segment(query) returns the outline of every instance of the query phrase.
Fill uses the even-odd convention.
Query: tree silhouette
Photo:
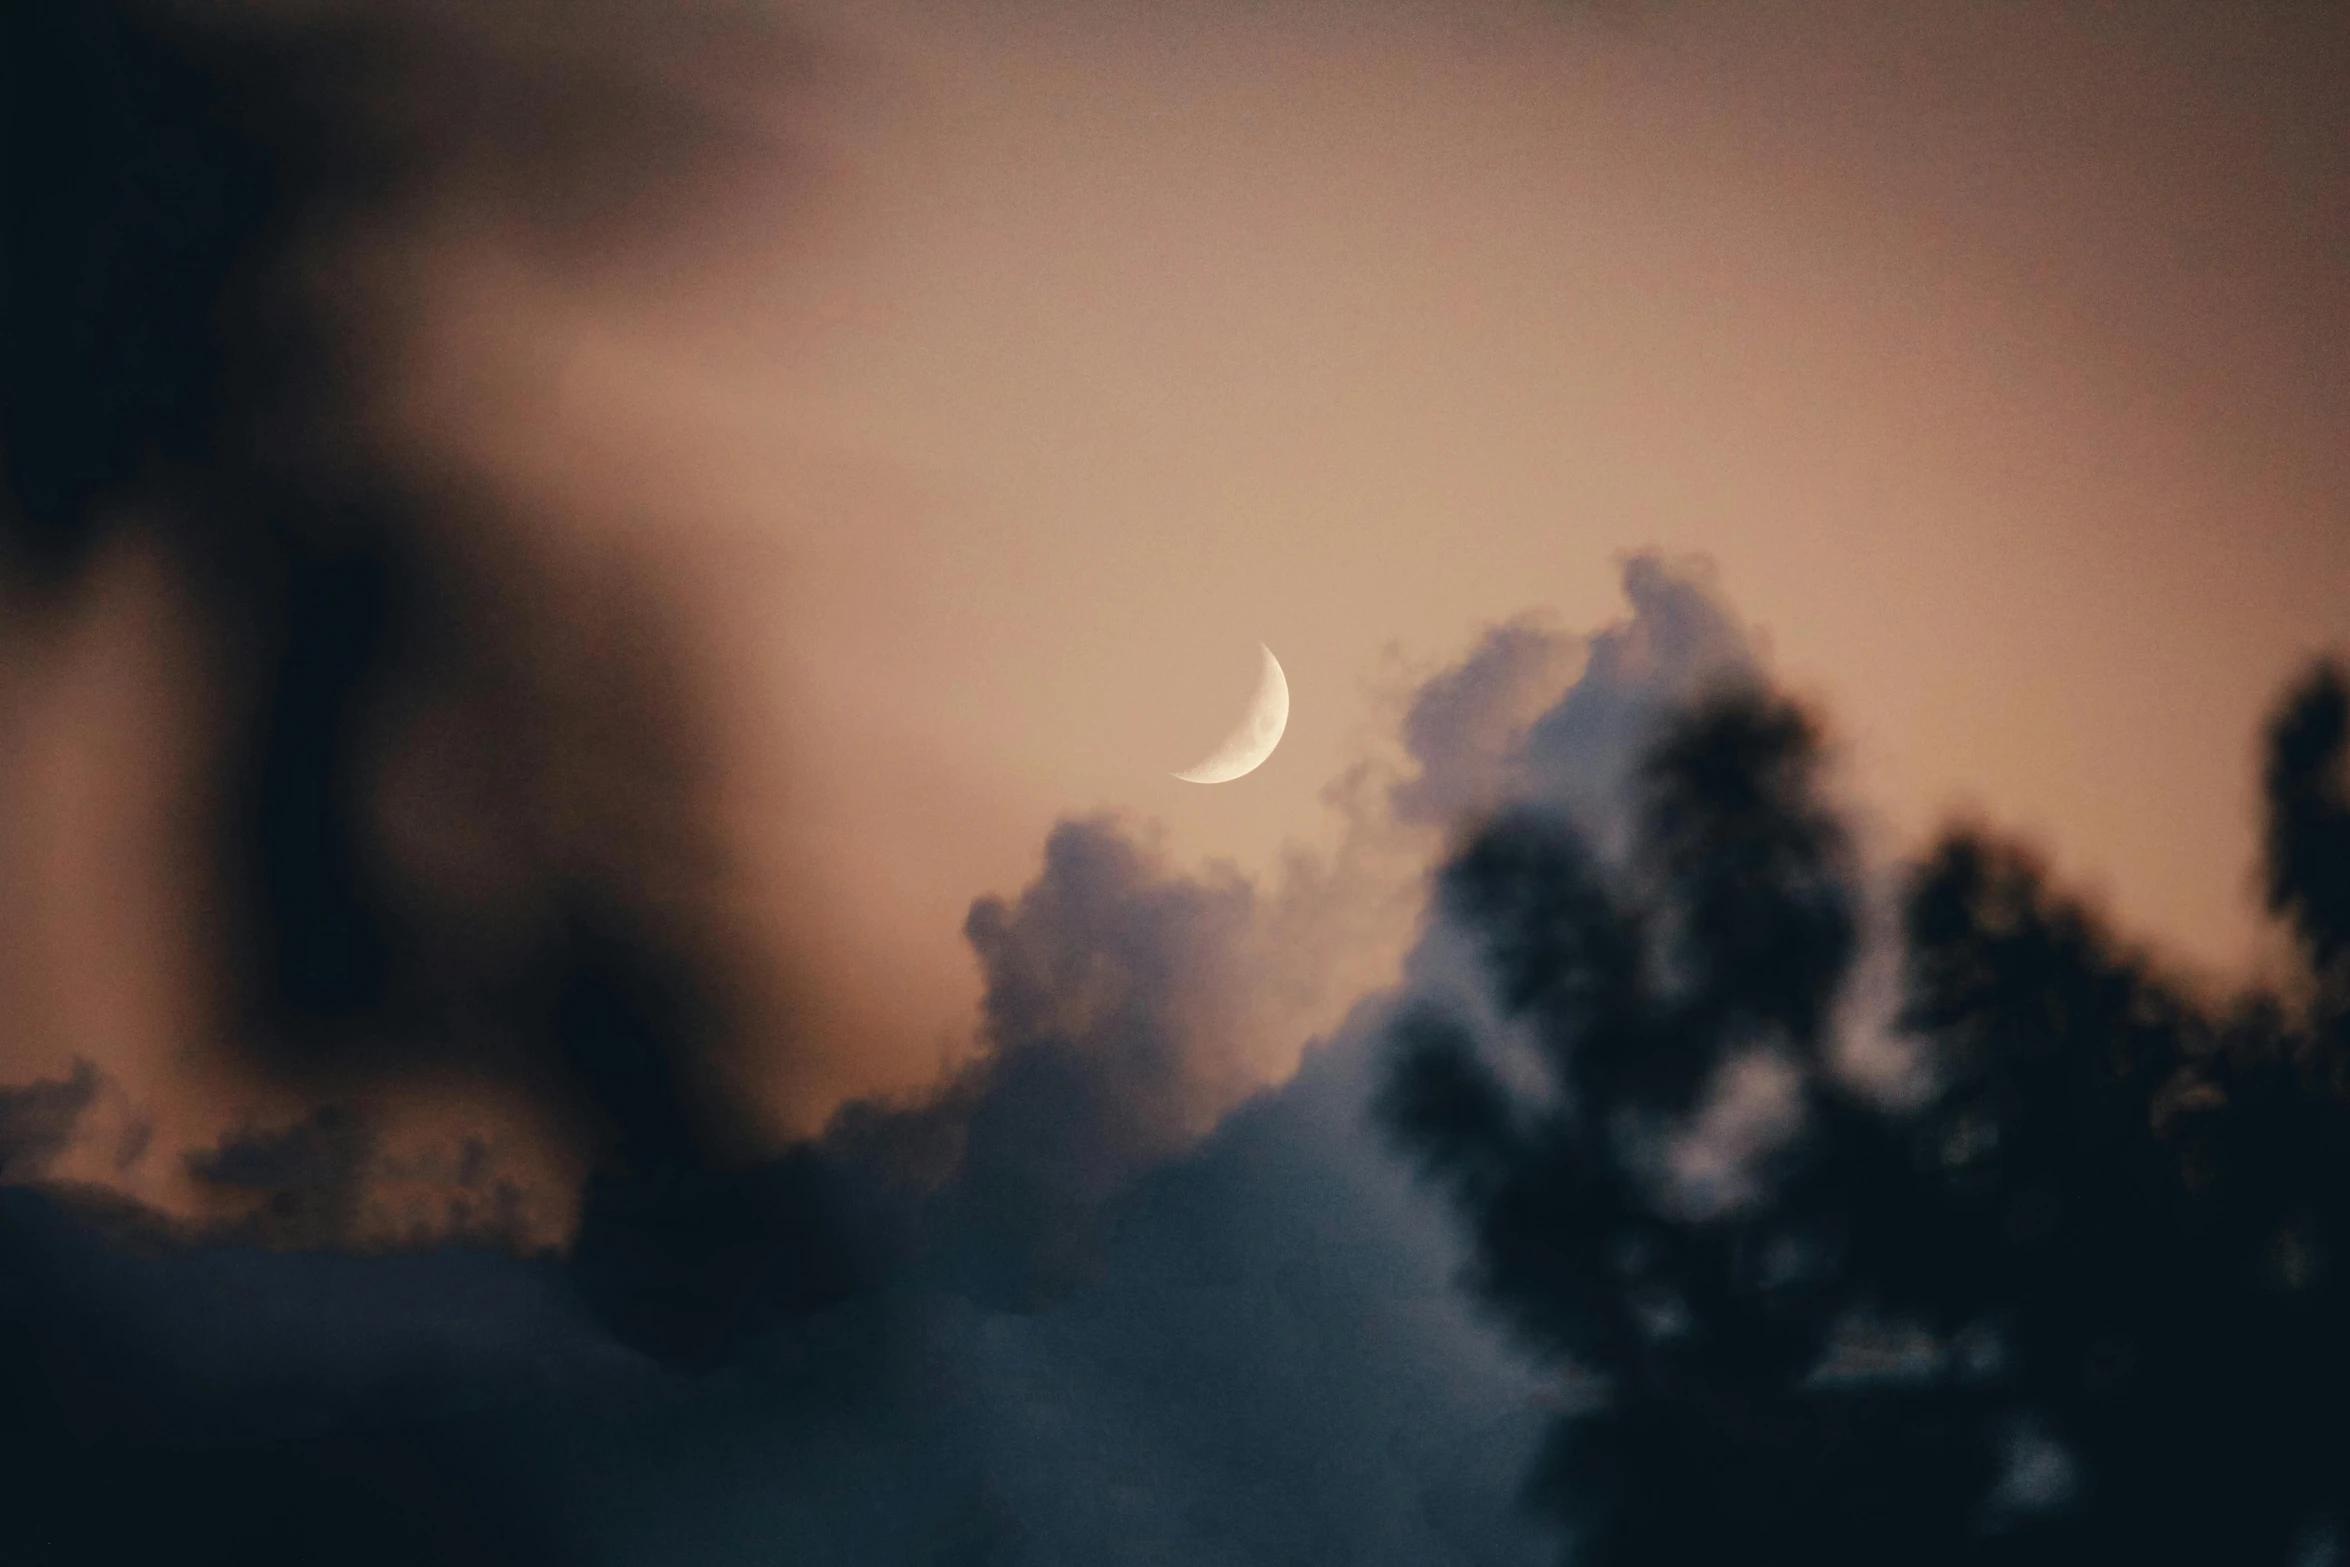
[[[2288,695],[2268,731],[2266,890],[2302,961],[2288,984],[2212,1002],[2118,940],[2019,847],[1955,828],[1908,875],[1901,902],[1897,1032],[1918,1054],[1923,1088],[1898,1096],[1852,1070],[1837,1009],[1854,988],[1863,897],[1849,840],[1821,795],[1819,731],[1802,709],[1757,687],[1719,692],[1670,723],[1635,778],[1635,831],[1619,863],[1561,811],[1524,805],[1485,825],[1442,872],[1440,911],[1481,953],[1491,1021],[1424,1004],[1400,1019],[1381,1114],[1403,1145],[1448,1188],[1473,1233],[1472,1287],[1588,1397],[1560,1418],[1530,1491],[1567,1526],[1578,1563],[2313,1562],[2336,1559],[2350,1452],[2340,1249],[2350,1202],[2350,809],[2344,676],[2325,665]],[[1737,1180],[1717,1178],[1738,1124]]]

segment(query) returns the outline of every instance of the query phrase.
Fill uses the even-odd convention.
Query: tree
[[[1917,1052],[1923,1089],[1899,1096],[1851,1070],[1838,1022],[1861,953],[1862,885],[1845,830],[1822,799],[1819,728],[1802,709],[1758,687],[1719,692],[1667,725],[1636,777],[1632,845],[1618,864],[1561,811],[1524,805],[1486,824],[1443,869],[1440,912],[1475,945],[1498,1029],[1431,1005],[1404,1015],[1380,1112],[1403,1146],[1448,1188],[1474,1239],[1470,1283],[1526,1342],[1593,1395],[1560,1419],[1530,1491],[1569,1528],[1577,1562],[1756,1563],[2288,1562],[2324,1559],[2350,1484],[2341,1240],[2350,1230],[2350,831],[2344,677],[2323,666],[2287,696],[2269,730],[2267,892],[2302,961],[2289,985],[2207,1001],[2055,889],[2031,853],[1972,828],[1952,829],[1907,876],[1900,904],[1898,1035]],[[1721,1146],[1743,1127],[1735,1180],[1720,1180]]]

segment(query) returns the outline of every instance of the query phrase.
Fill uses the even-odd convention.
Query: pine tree
[[[1908,874],[1900,897],[1898,1037],[1915,1051],[1924,1087],[1902,1095],[1851,1069],[1839,1007],[1853,996],[1865,901],[1849,835],[1823,798],[1819,725],[1799,707],[1759,687],[1721,692],[1672,721],[1635,778],[1635,832],[1619,860],[1560,810],[1523,805],[1486,824],[1442,871],[1440,911],[1480,951],[1494,1024],[1428,1005],[1402,1017],[1381,1114],[1404,1147],[1450,1191],[1474,1239],[1471,1285],[1524,1340],[1590,1396],[1560,1419],[1530,1492],[1566,1525],[1579,1563],[2297,1562],[2326,1559],[2350,1478],[2342,1239],[2350,1235],[2350,731],[2342,672],[2326,665],[2290,693],[2268,729],[2266,891],[2302,962],[2291,983],[2209,1001],[2057,890],[2032,853],[1975,828],[1952,828]],[[1752,1113],[1733,1177],[1692,1157],[1736,1132],[1721,1111],[1743,1094]]]

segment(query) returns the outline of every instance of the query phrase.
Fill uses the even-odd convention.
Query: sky
[[[1966,810],[2036,833],[2137,928],[2207,965],[2249,956],[2253,729],[2270,691],[2346,628],[2346,324],[2342,36],[2323,7],[1956,7],[1496,6],[1352,7],[855,6],[810,23],[838,60],[802,125],[803,167],[739,198],[749,216],[722,260],[549,291],[530,273],[455,290],[419,395],[428,427],[492,444],[488,466],[702,558],[743,724],[785,754],[742,756],[745,816],[791,819],[765,851],[842,894],[842,947],[903,956],[920,983],[857,1014],[919,1058],[970,1001],[952,932],[973,892],[1017,883],[1054,815],[1108,808],[1163,825],[1177,853],[1267,871],[1292,841],[1327,848],[1343,828],[1319,793],[1391,734],[1397,694],[1490,625],[1527,612],[1586,628],[1617,613],[1616,561],[1639,547],[1706,556],[1789,680],[1822,700],[1891,849]],[[1209,750],[1245,701],[1259,639],[1290,671],[1296,708],[1282,751],[1242,788],[1190,788],[1167,776]]]
[[[1398,999],[1455,984],[1424,875],[1483,810],[1530,791],[1605,813],[1651,712],[1721,669],[1759,670],[1818,709],[1870,865],[1893,868],[1954,816],[2020,831],[2133,933],[2214,976],[2275,961],[2254,890],[2258,728],[2284,682],[2350,631],[2350,30],[2332,5],[1413,3],[711,2],[689,13],[395,4],[349,57],[299,51],[366,9],[259,1],[187,12],[310,137],[263,202],[242,270],[171,250],[121,338],[201,319],[252,377],[185,369],[195,406],[111,393],[103,332],[48,384],[10,382],[0,678],[0,1180],[0,1239],[48,1284],[3,1306],[24,1342],[80,1345],[151,1478],[229,1499],[273,1494],[258,1469],[191,1479],[155,1452],[458,1419],[465,1472],[582,1560],[904,1560],[909,1538],[1074,1562],[1147,1538],[1171,1561],[1297,1561],[1347,1527],[1362,1561],[1541,1560],[1509,1499],[1556,1389],[1448,1284],[1459,1243],[1365,1122],[1372,1065]],[[778,1351],[761,1285],[662,1235],[673,1205],[782,1227],[851,1305],[794,1304]],[[1279,750],[1230,785],[1177,780],[1241,715],[1266,644],[1294,700]],[[1307,1531],[1258,1493],[1298,1449],[1333,1455]],[[446,1457],[402,1434],[353,1466],[329,1443],[313,1483]],[[871,1262],[823,1182],[841,1181],[915,1261]],[[127,159],[174,140],[111,99]],[[9,296],[11,343],[72,288]],[[928,1501],[900,1493],[915,1468],[957,1477]]]

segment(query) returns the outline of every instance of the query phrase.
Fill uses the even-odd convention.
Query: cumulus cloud
[[[1525,788],[1525,744],[1528,728],[1555,703],[1581,650],[1576,639],[1526,618],[1489,629],[1462,662],[1431,677],[1414,692],[1402,721],[1402,740],[1418,772],[1390,790],[1391,809],[1400,821],[1450,827],[1483,815]]]
[[[1543,631],[1522,620],[1490,631],[1462,664],[1429,680],[1414,700],[1405,729],[1429,749],[1419,779],[1398,794],[1398,810],[1441,799],[1458,812],[1443,821],[1464,836],[1499,818],[1566,824],[1616,862],[1628,855],[1633,829],[1629,803],[1639,767],[1665,721],[1708,693],[1751,686],[1761,678],[1767,650],[1720,597],[1710,562],[1643,551],[1625,557],[1620,578],[1630,615],[1581,639]],[[1690,1183],[1690,1201],[1718,1202],[1743,1189],[1745,1166],[1784,1130],[1777,1076],[1767,1055],[1758,1055],[1708,1088],[1708,1109],[1695,1121],[1642,1133],[1660,1178]],[[1406,961],[1406,990],[1416,1003],[1462,1018],[1476,1030],[1493,1068],[1518,1089],[1537,1098],[1550,1091],[1539,1042],[1493,1005],[1485,958],[1460,921],[1439,915],[1429,921]],[[1471,757],[1465,770],[1443,759]]]
[[[961,1475],[962,1495],[933,1502],[940,1530],[960,1522],[1016,1562],[1074,1564],[1141,1553],[1173,1561],[1505,1564],[1548,1560],[1549,1548],[1512,1505],[1549,1394],[1451,1287],[1460,1248],[1439,1213],[1365,1129],[1381,1009],[1368,1006],[1279,1088],[1246,1103],[1194,1149],[1151,1170],[1115,1208],[1096,1270],[1048,1311],[944,1311],[931,1319],[929,1345],[946,1367],[916,1448],[952,1454],[921,1472]],[[799,1531],[847,1507],[804,1481],[751,1515]]]
[[[914,1155],[916,1168],[944,1163],[951,1173],[928,1199],[935,1224],[981,1276],[974,1283],[994,1299],[1049,1298],[1090,1266],[1100,1211],[1144,1170],[1196,1137],[1252,1083],[1243,1058],[1246,942],[1254,914],[1254,890],[1236,877],[1205,879],[1170,875],[1108,821],[1064,822],[1049,836],[1039,879],[1013,901],[986,897],[973,906],[964,929],[986,977],[980,1056],[930,1103],[908,1114],[853,1110],[834,1134],[841,1144],[903,1160],[920,1139],[940,1146]]]
[[[561,1560],[582,1518],[624,1541],[651,1488],[708,1497],[743,1553],[900,1561],[946,1550],[1048,1563],[1163,1553],[1242,1562],[1518,1562],[1535,1548],[1507,1504],[1546,1394],[1448,1288],[1457,1250],[1364,1124],[1384,1000],[1368,1003],[1292,1077],[1306,1035],[1403,947],[1420,872],[1394,830],[1459,823],[1528,793],[1605,795],[1646,715],[1737,655],[1736,629],[1684,575],[1642,556],[1626,572],[1633,619],[1585,644],[1515,621],[1418,694],[1404,721],[1415,777],[1354,791],[1355,830],[1334,857],[1297,856],[1274,883],[1172,868],[1116,823],[1063,823],[1027,889],[974,904],[965,931],[986,983],[975,1057],[926,1096],[851,1108],[817,1141],[777,1153],[739,1092],[741,941],[719,889],[705,696],[659,596],[625,573],[548,553],[481,475],[389,434],[379,395],[414,327],[414,273],[444,245],[480,236],[585,269],[646,243],[701,191],[781,153],[773,90],[807,51],[764,7],[34,1],[0,10],[9,135],[0,228],[0,549],[18,602],[70,605],[110,541],[135,532],[179,584],[214,653],[204,883],[220,1098],[265,1087],[271,1109],[203,1144],[138,1155],[181,1172],[200,1214],[166,1215],[94,1189],[0,1192],[1,1461],[43,1493],[12,1546],[346,1560]],[[567,1252],[526,1257],[492,1141],[429,1157],[393,1135],[387,1085],[461,1102],[496,1087],[586,1172]],[[0,1092],[0,1174],[51,1174],[102,1086],[91,1069]],[[646,1451],[666,1444],[738,1455],[687,1479]],[[127,1488],[165,1504],[135,1518],[97,1503]],[[674,1559],[679,1541],[638,1536],[636,1559]]]
[[[85,1207],[20,1209],[18,1234],[64,1291],[92,1290],[135,1307],[116,1337],[83,1348],[136,1407],[146,1363],[207,1394],[148,1419],[174,1429],[273,1404],[254,1384],[284,1374],[312,1389],[308,1418],[333,1431],[384,1406],[374,1376],[183,1332],[167,1301],[203,1298],[234,1319],[243,1288],[310,1292],[294,1341],[390,1334],[384,1353],[444,1367],[486,1354],[483,1403],[420,1450],[532,1455],[543,1512],[462,1525],[475,1459],[450,1457],[452,1550],[559,1517],[625,1561],[772,1552],[779,1539],[856,1562],[953,1548],[1037,1563],[1099,1561],[1143,1542],[1174,1560],[1519,1563],[1549,1551],[1513,1500],[1544,1423],[1573,1392],[1535,1376],[1453,1286],[1462,1246],[1368,1122],[1388,1018],[1426,982],[1425,948],[1403,990],[1364,999],[1321,1045],[1268,1047],[1325,977],[1319,922],[1352,918],[1346,887],[1409,896],[1393,865],[1301,861],[1275,886],[1176,866],[1116,821],[1063,822],[1027,888],[974,903],[965,930],[986,982],[975,1056],[927,1095],[848,1107],[819,1140],[782,1157],[706,1158],[662,1041],[694,997],[634,945],[599,945],[571,1002],[575,1078],[611,1110],[615,1154],[589,1178],[575,1245],[558,1260],[443,1247],[411,1257],[339,1255],[400,1160],[365,1115],[335,1108],[238,1132],[189,1163],[243,1218],[198,1232]],[[1573,646],[1507,634],[1428,686],[1415,708],[1422,788],[1408,810],[1475,809],[1528,784],[1524,738],[1603,672],[1665,692],[1674,667],[1610,658],[1556,691]],[[1449,744],[1475,751],[1475,787],[1431,784]],[[91,1235],[136,1236],[149,1262],[126,1275]],[[61,1304],[27,1329],[30,1343],[76,1343]],[[481,1156],[419,1175],[485,1182]],[[1725,1147],[1756,1122],[1721,1108]],[[1651,640],[1637,606],[1616,642]]]
[[[1756,675],[1765,652],[1752,631],[1741,625],[1714,588],[1712,566],[1702,559],[1677,561],[1654,552],[1639,552],[1625,559],[1620,580],[1633,614],[1589,637],[1583,671],[1573,685],[1526,729],[1519,766],[1526,780],[1524,797],[1577,812],[1597,830],[1620,839],[1625,787],[1660,719],[1713,688]]]
[[[1273,888],[1170,868],[1115,823],[1094,819],[1056,828],[1036,881],[1016,898],[982,900],[966,926],[987,981],[983,1053],[922,1104],[853,1106],[834,1124],[828,1151],[863,1179],[914,1190],[894,1222],[910,1242],[902,1274],[931,1305],[897,1307],[898,1366],[919,1366],[914,1397],[894,1373],[815,1429],[781,1417],[769,1437],[793,1478],[696,1490],[697,1505],[740,1521],[701,1539],[779,1538],[886,1556],[954,1544],[981,1559],[1070,1564],[1149,1551],[1172,1561],[1502,1563],[1548,1560],[1554,1547],[1515,1505],[1542,1428],[1582,1394],[1532,1371],[1452,1287],[1465,1251],[1434,1200],[1383,1147],[1370,1115],[1392,1017],[1433,991],[1449,928],[1432,924],[1398,988],[1381,987],[1272,1088],[1250,1033],[1282,1010],[1266,937],[1309,968],[1318,944],[1298,927],[1343,916],[1307,865]],[[1461,826],[1540,787],[1528,738],[1546,725],[1597,789],[1630,776],[1654,718],[1751,654],[1734,624],[1690,571],[1639,557],[1627,573],[1632,617],[1600,633],[1574,682],[1577,641],[1520,621],[1499,629],[1417,692],[1405,724],[1418,775],[1388,793],[1401,826]],[[1746,1159],[1778,1135],[1779,1081],[1762,1062],[1724,1081],[1671,1152],[1696,1202],[1735,1202]],[[938,1478],[919,1499],[884,1478],[900,1469]],[[644,1538],[645,1558],[677,1549],[676,1538]]]
[[[1136,1541],[1178,1560],[1528,1563],[1549,1556],[1511,1504],[1549,1393],[1451,1287],[1460,1249],[1434,1207],[1365,1131],[1382,1008],[1371,1005],[1310,1055],[1291,1082],[1233,1115],[1195,1154],[1156,1173],[1122,1214],[1100,1283],[1059,1313],[998,1323],[985,1340],[977,1372],[990,1400],[993,1480],[1037,1543],[1036,1559],[1076,1562]]]
[[[919,1278],[946,1303],[912,1315],[928,1396],[860,1417],[853,1446],[877,1443],[949,1482],[922,1503],[896,1498],[890,1514],[911,1540],[949,1539],[1017,1561],[1076,1563],[1146,1549],[1172,1560],[1504,1563],[1547,1559],[1552,1548],[1515,1505],[1540,1430],[1582,1393],[1534,1373],[1452,1287],[1465,1253],[1439,1209],[1380,1144],[1370,1114],[1393,1016],[1427,999],[1449,931],[1432,926],[1402,986],[1365,999],[1285,1082],[1243,1101],[1199,1141],[1200,1129],[1250,1086],[1249,1011],[1264,1006],[1256,947],[1280,898],[1228,877],[1172,872],[1105,820],[1057,828],[1038,880],[1016,899],[980,902],[967,927],[988,979],[986,1051],[935,1098],[914,1108],[854,1107],[834,1126],[832,1148],[852,1166],[923,1183]],[[1701,582],[1643,556],[1632,565],[1633,618],[1593,639],[1602,653],[1562,692],[1575,644],[1517,622],[1425,685],[1408,711],[1419,777],[1390,795],[1411,826],[1506,805],[1537,787],[1527,737],[1546,722],[1594,781],[1629,777],[1655,718],[1753,655]],[[1742,1200],[1748,1165],[1786,1135],[1787,1082],[1759,1055],[1725,1075],[1663,1152],[1692,1205],[1720,1207]],[[841,1514],[868,1511],[877,1482],[869,1455],[847,1483],[832,1462],[743,1506],[760,1537],[875,1539]],[[1579,730],[1558,715],[1603,715]]]

